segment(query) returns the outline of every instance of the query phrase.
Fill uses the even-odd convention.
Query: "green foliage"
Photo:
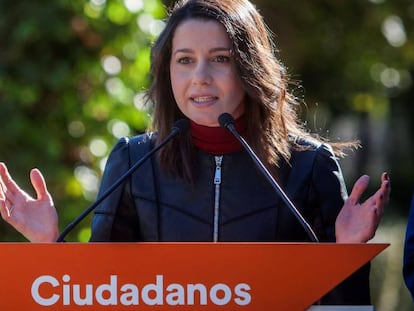
[[[397,205],[392,209],[402,215],[406,215],[413,187],[414,173],[413,148],[411,142],[414,131],[414,107],[411,103],[413,97],[414,49],[414,3],[410,0],[357,0],[341,1],[255,0],[273,33],[280,57],[287,66],[287,72],[293,82],[298,81],[302,87],[292,86],[297,96],[306,103],[302,111],[310,129],[332,140],[357,138],[361,140],[363,148],[344,160],[344,169],[350,185],[360,174],[369,174],[377,181],[381,171],[389,171],[393,181],[392,202]],[[372,182],[372,187],[376,187],[377,183]]]
[[[39,167],[45,176],[60,216],[60,225],[64,227],[79,214],[95,198],[105,158],[115,142],[120,136],[136,134],[145,130],[149,119],[147,111],[143,108],[141,92],[147,88],[149,81],[149,53],[151,42],[162,25],[160,21],[165,15],[162,3],[154,0],[136,1],[122,1],[118,0],[98,1],[70,0],[14,1],[0,0],[0,121],[2,132],[0,139],[0,161],[6,162],[13,176],[22,187],[33,195],[27,172],[32,167]],[[86,219],[68,239],[72,240],[87,240],[89,223]],[[6,224],[0,223],[0,235],[3,240],[24,240]]]

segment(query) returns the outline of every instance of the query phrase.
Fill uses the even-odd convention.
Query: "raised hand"
[[[58,216],[52,198],[47,189],[45,181],[42,175],[38,169],[32,169],[30,173],[31,182],[36,192],[37,198],[34,199],[21,189],[11,177],[4,163],[0,163],[0,213],[3,219],[11,225],[31,242],[51,242],[56,241],[59,233],[58,228]]]
[[[381,186],[375,193],[362,203],[360,203],[361,197],[367,188],[369,183],[369,176],[365,175],[361,176],[355,183],[351,193],[345,202],[343,207],[337,217],[335,225],[336,235],[336,241],[339,243],[363,243],[368,241],[373,238],[383,214],[385,207],[388,203],[391,189],[390,180],[386,172],[381,175]]]

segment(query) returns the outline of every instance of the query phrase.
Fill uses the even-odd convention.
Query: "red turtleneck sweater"
[[[191,128],[191,132],[193,143],[195,146],[204,151],[212,154],[219,155],[230,153],[242,150],[242,145],[228,130],[221,127],[210,127],[197,124],[192,121],[190,122]],[[235,121],[235,127],[242,137],[245,135],[247,125],[246,118],[247,117],[243,116]]]

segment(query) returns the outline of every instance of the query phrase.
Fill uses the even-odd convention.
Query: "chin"
[[[199,125],[210,127],[218,127],[219,125],[218,121],[217,119],[195,118],[190,118],[192,121]]]

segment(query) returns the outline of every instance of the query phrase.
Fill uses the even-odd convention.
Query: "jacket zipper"
[[[215,156],[215,164],[216,164],[214,180],[215,189],[214,210],[214,215],[213,236],[213,242],[217,242],[218,241],[219,229],[219,203],[220,195],[221,173],[221,167],[223,156]]]

